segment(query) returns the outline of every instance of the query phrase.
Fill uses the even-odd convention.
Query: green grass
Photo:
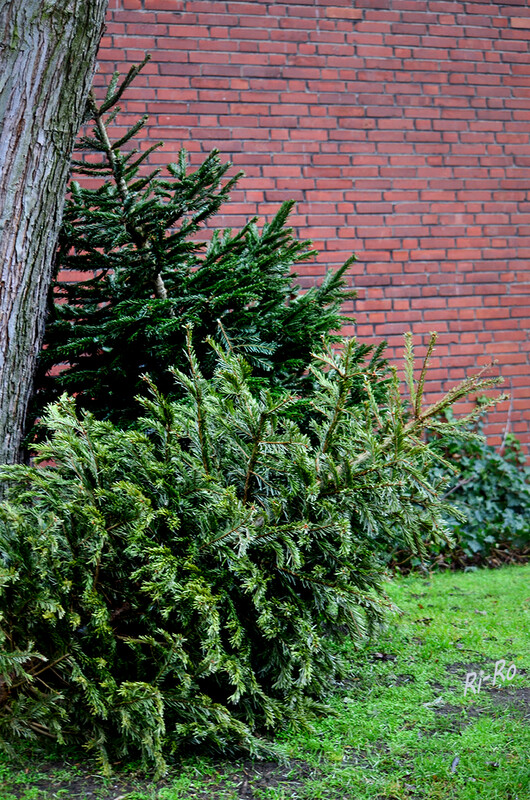
[[[281,731],[277,737],[287,756],[286,765],[248,761],[224,762],[189,756],[173,766],[167,778],[155,787],[131,765],[119,767],[114,780],[100,777],[96,767],[77,754],[66,760],[36,751],[23,753],[15,764],[2,755],[0,765],[0,800],[50,800],[56,798],[103,800],[207,800],[341,800],[401,800],[407,798],[437,800],[530,800],[530,566],[456,574],[437,574],[426,579],[414,576],[388,583],[388,592],[404,614],[391,618],[387,626],[365,650],[355,652],[347,641],[343,645],[350,654],[351,674],[330,689],[329,704],[333,712],[317,720],[312,732]],[[518,671],[513,681],[464,697],[465,673],[472,670],[492,673],[495,661],[514,662]]]

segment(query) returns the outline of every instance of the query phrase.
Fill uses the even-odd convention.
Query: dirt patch
[[[414,675],[410,674],[402,673],[404,674],[399,674],[395,676],[395,679],[390,684],[397,686],[410,683],[414,683],[416,679]]]
[[[285,765],[275,762],[257,762],[246,760],[236,765],[232,762],[220,762],[214,766],[216,774],[198,779],[193,797],[203,800],[218,800],[229,797],[239,800],[253,800],[267,788],[275,788],[281,785],[288,790],[294,790],[305,782],[319,777],[320,772],[302,760],[294,760]],[[106,780],[81,768],[79,777],[61,780],[55,776],[66,769],[70,770],[72,766],[59,762],[47,762],[34,767],[34,771],[44,776],[40,779],[28,781],[27,785],[20,783],[10,786],[8,790],[14,798],[24,797],[29,789],[37,789],[48,796],[64,796],[71,800],[115,800],[119,797],[126,797],[131,793],[143,792],[153,788],[153,783],[145,778],[134,780],[120,779],[119,774],[110,780]],[[155,784],[158,790],[171,785],[171,777]]]
[[[317,777],[317,772],[313,767],[302,761],[291,762],[286,766],[282,766],[275,762],[256,762],[248,761],[243,763],[243,769],[232,775],[231,783],[237,787],[237,795],[240,800],[252,800],[256,797],[255,790],[264,790],[268,788],[275,788],[281,785],[287,786],[294,789],[305,781]]]
[[[463,725],[468,724],[472,719],[476,719],[488,710],[477,706],[460,706],[448,703],[432,708],[437,716],[446,716],[461,715]]]
[[[466,674],[470,672],[479,672],[489,664],[495,664],[497,660],[483,656],[480,661],[470,662],[466,663],[462,662],[456,662],[446,666],[446,671],[452,674],[457,675],[460,677],[465,678]]]
[[[433,706],[433,710],[438,718],[451,718],[450,730],[459,731],[477,717],[484,715],[497,716],[496,709],[487,708],[480,704],[480,696],[490,698],[497,708],[507,708],[517,713],[522,713],[524,719],[530,719],[530,688],[509,686],[505,683],[493,687],[483,683],[480,694],[474,695],[475,702],[471,705],[462,706],[449,703],[437,706]],[[479,674],[481,670],[485,672],[492,672],[491,665],[496,663],[495,659],[483,656],[480,661],[466,662],[456,662],[446,666],[446,670],[449,674],[459,678],[462,682],[462,696],[466,674],[473,672]],[[440,691],[444,688],[439,683],[432,687]],[[508,664],[513,656],[506,654],[505,659]],[[527,672],[522,668],[517,674],[523,675]]]
[[[436,727],[446,732],[454,733],[458,733],[473,722],[474,720],[492,711],[479,706],[461,706],[448,703],[444,704],[433,708],[437,720]]]
[[[9,787],[8,790],[13,797],[17,798],[26,796],[28,791],[38,790],[48,796],[64,796],[71,800],[112,800],[121,795],[125,795],[139,789],[142,783],[144,787],[151,783],[146,781],[142,782],[116,778],[107,782],[101,777],[81,767],[79,777],[64,779],[57,778],[57,774],[71,769],[71,765],[67,765],[61,762],[45,762],[32,767],[32,771],[44,776],[38,780],[31,779],[28,773],[28,784],[18,783]],[[167,785],[162,782],[160,786]]]
[[[504,687],[488,687],[486,690],[488,695],[496,705],[510,708],[518,712],[522,712],[524,719],[530,719],[530,688],[524,687]]]
[[[478,704],[463,706],[448,703],[432,708],[438,720],[447,720],[447,724],[443,726],[452,732],[458,732],[468,725],[475,719],[485,715],[495,718],[499,713],[498,709],[504,708],[517,715],[522,714],[524,720],[530,720],[530,688],[522,687],[486,687],[481,694],[485,697],[489,697],[497,708],[485,707]]]

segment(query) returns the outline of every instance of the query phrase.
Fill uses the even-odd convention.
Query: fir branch
[[[393,603],[382,599],[378,597],[370,596],[350,586],[340,586],[336,583],[329,582],[312,576],[275,565],[274,568],[281,572],[288,574],[302,581],[306,581],[315,584],[354,596],[370,603],[393,610],[395,607]]]
[[[239,523],[228,531],[219,536],[214,539],[203,544],[198,550],[202,550],[213,545],[226,538],[248,524],[249,521],[251,520],[254,513],[254,507],[251,507],[251,510],[244,520]]]
[[[109,86],[106,99],[99,109],[99,114],[104,114],[117,103],[125,91],[131,84],[139,73],[151,58],[151,54],[146,54],[144,58],[140,64],[131,66],[126,76],[116,91],[116,88],[118,80],[116,72]]]
[[[411,402],[412,408],[416,408],[416,393],[414,377],[414,356],[412,332],[409,331],[404,334],[405,344],[405,372],[406,382]]]
[[[267,414],[264,410],[259,417],[257,429],[253,438],[252,449],[248,462],[244,485],[243,496],[243,501],[245,504],[249,501],[251,492],[250,488],[252,476],[257,462],[261,440],[261,435]]]
[[[209,452],[209,446],[207,429],[206,424],[206,415],[203,400],[202,392],[200,384],[202,377],[199,372],[198,367],[192,345],[192,328],[189,324],[186,328],[186,349],[194,390],[193,394],[195,403],[198,435],[200,444],[201,456],[202,461],[206,475],[209,476],[211,468]]]
[[[117,100],[111,99],[98,108],[93,90],[90,91],[88,101],[89,107],[96,124],[99,139],[106,155],[123,205],[127,205],[131,198],[124,173],[123,166],[123,160],[120,154],[115,152],[117,145],[113,145],[110,141],[102,115],[107,108],[111,107]],[[126,226],[138,247],[145,250],[149,255],[151,262],[155,261],[150,244],[143,231],[127,221]],[[167,290],[159,271],[156,271],[153,280],[153,284],[156,297],[161,300],[167,300]],[[134,78],[150,57],[146,57],[139,67],[131,67],[129,74],[116,94],[118,96]],[[124,141],[124,136],[120,141]]]
[[[416,418],[421,417],[421,408],[423,396],[425,379],[430,358],[435,346],[437,335],[434,331],[430,335],[430,339],[426,354],[423,362],[416,392],[416,398],[414,404],[414,411]]]

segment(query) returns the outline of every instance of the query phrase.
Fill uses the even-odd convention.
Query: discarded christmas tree
[[[293,266],[316,255],[307,243],[297,241],[286,224],[293,202],[284,203],[272,221],[259,230],[254,218],[240,231],[214,232],[208,244],[196,240],[198,232],[226,201],[241,173],[223,182],[231,164],[222,162],[214,150],[197,170],[189,171],[186,152],[181,150],[177,163],[167,166],[168,177],[161,178],[159,169],[141,176],[141,166],[158,144],[140,154],[135,150],[123,150],[146,123],[146,116],[114,142],[109,131],[119,111],[118,101],[144,64],[132,69],[119,87],[116,74],[101,105],[90,95],[89,112],[94,122],[93,134],[81,137],[79,148],[97,153],[97,161],[74,160],[73,171],[104,181],[94,189],[71,182],[56,262],[56,278],[50,302],[44,347],[39,362],[32,418],[40,415],[45,405],[65,391],[76,396],[77,405],[127,427],[138,414],[134,396],[146,392],[140,376],[147,372],[163,393],[175,394],[175,386],[167,369],[184,366],[184,327],[193,324],[193,346],[205,376],[213,372],[212,350],[206,344],[206,336],[244,357],[252,364],[254,384],[304,392],[311,352],[319,349],[322,336],[338,330],[346,318],[340,314],[343,302],[355,294],[346,288],[345,274],[354,255],[338,271],[328,273],[321,285],[302,292],[296,284]],[[365,369],[375,383],[382,378],[373,369],[381,365],[381,346]],[[371,348],[357,344],[354,355],[359,363],[365,360]],[[84,279],[69,283],[66,269],[87,275]],[[57,365],[67,366],[57,374]]]
[[[309,397],[313,413],[308,432],[293,421],[290,411],[300,401],[286,392],[257,391],[249,386],[250,368],[243,358],[217,349],[217,367],[209,380],[202,375],[189,338],[187,370],[173,372],[183,399],[171,403],[149,382],[150,397],[141,400],[137,429],[123,430],[90,414],[77,415],[73,398],[64,397],[45,412],[49,440],[37,446],[37,461],[53,462],[54,466],[0,468],[0,484],[8,488],[8,501],[0,506],[0,744],[35,735],[80,742],[99,753],[106,767],[127,755],[142,754],[145,767],[164,771],[164,756],[199,744],[226,753],[267,752],[263,737],[286,724],[307,725],[328,694],[332,681],[349,669],[340,645],[346,637],[360,644],[377,625],[389,603],[384,594],[385,567],[380,553],[400,538],[418,556],[445,537],[443,482],[428,480],[436,454],[423,435],[428,428],[442,435],[456,431],[458,422],[440,419],[439,413],[467,395],[497,383],[476,376],[466,380],[431,407],[423,406],[423,389],[433,338],[416,383],[411,340],[407,344],[407,369],[411,406],[404,406],[395,369],[384,406],[377,404],[367,381],[367,402],[349,404],[350,388],[359,377],[353,341],[345,342],[340,356],[327,347],[310,367],[316,388]]]

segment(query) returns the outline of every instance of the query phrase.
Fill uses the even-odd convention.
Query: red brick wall
[[[327,266],[338,266],[354,250],[360,259],[350,273],[360,295],[355,302],[356,336],[365,341],[388,339],[392,355],[399,354],[403,331],[412,328],[421,342],[432,329],[440,334],[429,387],[431,392],[448,387],[478,365],[496,357],[513,399],[512,428],[526,443],[530,442],[530,354],[529,331],[530,279],[530,5],[524,0],[453,2],[446,0],[258,0],[247,2],[197,0],[110,0],[107,31],[101,49],[99,82],[107,72],[138,62],[147,49],[153,58],[128,94],[123,110],[133,118],[148,110],[151,122],[142,146],[163,138],[166,146],[151,160],[169,161],[183,144],[198,164],[214,146],[246,174],[219,224],[241,225],[249,215],[269,216],[285,198],[298,200],[293,222],[303,238],[311,238],[320,252],[318,263],[299,268],[306,284],[316,281]],[[491,416],[493,440],[498,441],[506,424],[506,404]]]

